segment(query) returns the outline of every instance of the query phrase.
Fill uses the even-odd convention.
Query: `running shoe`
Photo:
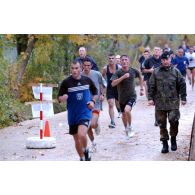
[[[97,144],[96,143],[92,143],[90,152],[93,153],[97,151]]]
[[[90,153],[88,149],[87,149],[84,151],[85,161],[91,161],[91,158]]]
[[[191,86],[191,79],[189,79],[189,83]]]
[[[125,129],[126,133],[126,135],[129,139],[130,138],[134,136],[134,131],[133,133],[132,127],[126,127],[126,131]]]
[[[115,126],[116,126],[114,122],[112,122],[109,124],[109,128],[115,128]]]

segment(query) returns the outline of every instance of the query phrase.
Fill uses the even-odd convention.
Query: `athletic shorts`
[[[128,105],[132,108],[135,104],[136,103],[135,99],[132,99],[128,100],[125,104],[121,104],[120,102],[120,106],[121,112],[124,112],[126,104],[127,105]]]
[[[186,76],[186,71],[180,71],[183,77],[185,78]]]
[[[106,94],[107,100],[110,99],[114,99],[118,100],[118,93],[116,88],[112,89],[114,88],[107,88]]]
[[[78,126],[83,125],[87,127],[88,128],[90,124],[90,121],[86,119],[81,120],[78,124],[74,125],[69,125],[69,134],[73,135],[78,133]]]

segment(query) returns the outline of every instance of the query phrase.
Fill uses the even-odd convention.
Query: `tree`
[[[18,69],[16,80],[16,84],[14,89],[14,93],[16,97],[19,97],[19,88],[21,84],[22,80],[24,74],[29,60],[31,55],[34,48],[35,42],[35,36],[33,35],[28,35],[28,40],[27,45],[23,44],[21,48],[17,47],[18,49],[19,54]],[[27,49],[23,52],[21,52],[25,49],[23,48]],[[26,38],[26,35],[24,35],[24,38]],[[21,35],[20,38],[22,37]],[[18,43],[17,46],[19,45]]]
[[[27,48],[28,40],[28,34],[17,34],[16,36],[15,34],[16,42],[17,52],[18,56],[23,52],[25,52]]]

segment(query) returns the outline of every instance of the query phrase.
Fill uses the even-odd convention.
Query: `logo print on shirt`
[[[83,98],[83,93],[77,93],[76,98],[77,96],[77,100],[82,100]]]
[[[78,82],[77,86],[78,84],[78,86],[82,84],[79,82]]]
[[[88,127],[89,126],[89,122],[87,120],[84,124]]]

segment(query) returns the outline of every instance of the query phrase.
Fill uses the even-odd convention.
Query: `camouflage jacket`
[[[186,95],[187,97],[186,90],[186,84],[184,79],[179,70],[171,66],[167,68],[165,68],[161,65],[160,67],[156,68],[152,74],[150,79],[149,82],[148,96],[148,100],[154,100],[155,102],[155,106],[156,110],[168,110],[179,109],[180,102],[180,98],[182,101],[186,101]]]

